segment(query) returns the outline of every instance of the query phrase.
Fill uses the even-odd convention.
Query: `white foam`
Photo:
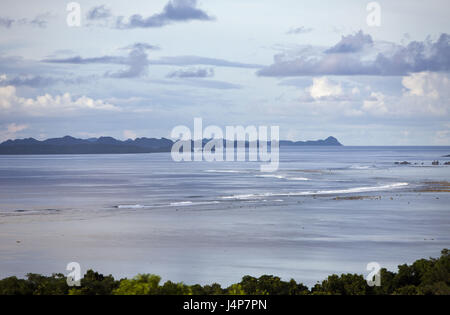
[[[293,177],[291,178],[287,178],[287,180],[300,181],[307,181],[310,179],[303,177]]]
[[[257,177],[272,178],[283,179],[295,181],[306,181],[310,179],[303,177],[287,177],[286,175],[268,174],[264,174],[262,175],[254,175]]]
[[[300,196],[315,195],[338,194],[342,194],[355,193],[376,191],[380,191],[394,189],[403,187],[408,185],[408,183],[394,183],[392,184],[376,186],[358,187],[338,190],[306,191],[295,192],[281,193],[271,193],[271,192],[256,194],[247,194],[228,196],[224,196],[220,198],[227,199],[256,199],[265,197],[282,196]]]
[[[373,166],[369,166],[357,165],[352,165],[348,168],[353,169],[361,170],[374,168]]]
[[[133,204],[131,205],[117,205],[116,207],[120,209],[139,209],[151,207],[152,206],[148,206],[137,204]]]
[[[263,175],[254,175],[257,177],[272,178],[283,179],[286,177],[282,175],[269,174],[265,174]]]
[[[247,171],[231,170],[206,170],[203,172],[214,173],[248,173]]]
[[[170,203],[170,206],[187,206],[200,205],[217,204],[221,202],[217,201],[213,201],[197,202],[187,201],[184,201],[180,202],[176,202]]]

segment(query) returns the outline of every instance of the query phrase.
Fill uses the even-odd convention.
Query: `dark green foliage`
[[[46,277],[38,274],[28,274],[27,278],[30,285],[33,289],[33,295],[64,295],[68,293],[69,288],[66,281],[66,276],[63,274],[55,274],[50,277]]]
[[[308,292],[308,288],[302,284],[298,284],[292,279],[288,282],[283,281],[278,277],[270,275],[264,275],[259,278],[255,278],[250,276],[244,276],[241,282],[239,283],[246,294],[255,295],[267,294],[270,295],[295,295],[304,294]]]
[[[77,288],[77,287],[70,289],[69,294],[74,295],[107,295],[111,294],[113,290],[119,286],[119,282],[114,280],[113,275],[105,276],[92,270],[88,270],[85,275],[81,280],[81,287]]]
[[[14,277],[9,277],[2,280],[0,280],[0,294],[3,295],[29,295],[33,294],[33,289],[30,283],[26,280],[22,279],[18,279],[17,277],[13,276]]]
[[[399,265],[397,273],[381,268],[381,287],[370,287],[362,275],[352,274],[332,275],[322,282],[317,284],[310,290],[301,283],[297,283],[294,279],[283,281],[278,277],[271,275],[264,275],[258,278],[245,275],[240,282],[223,289],[220,284],[215,283],[203,286],[198,284],[190,286],[183,283],[176,283],[168,281],[161,285],[161,278],[156,275],[148,274],[138,275],[131,279],[114,280],[111,275],[107,276],[88,270],[81,282],[81,287],[68,287],[65,276],[61,274],[55,274],[49,277],[29,273],[26,280],[15,277],[10,277],[0,280],[0,295],[111,295],[220,295],[224,294],[237,295],[306,295],[310,294],[317,295],[450,295],[450,259],[449,250],[444,249],[440,258],[421,259],[416,261],[411,265]]]
[[[369,294],[371,290],[363,276],[354,274],[342,274],[341,276],[333,275],[330,276],[320,284],[313,286],[312,293],[321,294],[346,295],[365,295]]]

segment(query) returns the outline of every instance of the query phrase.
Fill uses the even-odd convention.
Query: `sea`
[[[11,276],[23,277],[28,273],[68,273],[66,267],[71,262],[79,263],[83,273],[90,269],[119,278],[145,273],[161,275],[162,279],[191,284],[210,284],[216,282],[225,286],[239,281],[244,276],[276,275],[285,280],[293,279],[311,286],[332,274],[354,273],[368,275],[367,265],[375,261],[380,267],[395,271],[400,264],[409,263],[421,258],[438,257],[442,249],[450,247],[450,165],[443,165],[449,159],[450,147],[350,147],[306,147],[281,147],[279,169],[275,172],[260,172],[260,162],[173,162],[170,153],[82,155],[40,155],[0,156],[0,278]],[[411,164],[395,164],[404,160]],[[437,159],[441,165],[431,165]]]

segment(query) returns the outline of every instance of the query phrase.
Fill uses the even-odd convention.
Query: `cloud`
[[[85,17],[89,20],[99,20],[108,18],[112,16],[111,10],[104,5],[99,5],[101,6],[96,6],[90,9]]]
[[[15,124],[17,123],[12,123],[8,125],[7,126],[6,131],[9,133],[15,134],[15,133],[19,132],[28,128],[28,125],[23,124],[19,125]]]
[[[369,35],[364,35],[361,31],[356,34],[343,37],[339,43],[328,49],[318,54],[312,54],[303,52],[293,56],[287,53],[275,55],[273,64],[258,71],[257,74],[261,76],[272,76],[279,77],[294,76],[339,75],[363,75],[386,76],[402,76],[411,73],[427,71],[442,72],[450,72],[450,34],[443,34],[434,42],[427,40],[422,42],[414,41],[405,46],[399,45],[389,45],[390,48],[375,54],[376,49],[383,49],[382,45],[376,47],[377,43],[369,44],[373,41]],[[364,49],[369,45],[374,49]]]
[[[408,75],[402,78],[402,83],[405,89],[404,89],[402,97],[399,103],[401,107],[405,108],[407,110],[422,114],[423,115],[432,115],[444,117],[450,115],[450,80],[448,74],[442,73],[422,72]]]
[[[450,114],[450,82],[448,74],[443,73],[423,72],[421,73],[415,73],[402,77],[402,82],[404,89],[402,95],[398,96],[392,96],[386,95],[380,92],[372,91],[369,97],[363,101],[362,110],[367,113],[378,116],[385,115],[401,117],[415,116],[423,118],[428,116],[440,117],[444,119]]]
[[[294,34],[304,34],[309,33],[313,31],[313,28],[303,27],[305,26],[299,26],[301,27],[296,27],[292,28],[285,33],[290,35]]]
[[[187,78],[184,80],[151,80],[150,82],[158,84],[167,85],[181,85],[192,86],[202,88],[212,89],[225,90],[236,89],[240,89],[243,87],[240,85],[231,83],[223,81],[203,79],[201,80],[196,80],[192,78]]]
[[[149,63],[145,49],[141,48],[135,48],[130,51],[126,63],[129,68],[115,72],[106,72],[105,76],[117,78],[131,78],[140,77],[148,73],[148,67]]]
[[[437,73],[423,72],[419,73],[414,73],[410,75],[402,78],[402,83],[406,90],[405,94],[411,96],[428,97],[434,99],[439,98],[440,92],[446,88],[450,87],[450,85],[448,77],[442,76]]]
[[[389,112],[389,111],[385,103],[385,97],[382,93],[378,92],[372,92],[369,98],[369,99],[363,101],[363,103],[362,110],[371,114],[376,115],[383,115]]]
[[[15,22],[15,20],[10,18],[4,17],[0,17],[0,26],[7,28],[10,28]]]
[[[116,27],[120,29],[141,28],[152,28],[159,27],[178,22],[186,22],[194,20],[205,21],[209,21],[214,20],[214,18],[201,9],[197,8],[197,0],[171,0],[166,4],[161,13],[155,14],[148,17],[144,17],[139,14],[132,15],[126,22],[123,16],[117,18]]]
[[[133,140],[137,138],[138,137],[136,133],[134,131],[130,130],[124,130],[123,133],[123,137],[126,139],[133,139]]]
[[[341,41],[334,46],[326,50],[325,53],[352,53],[360,51],[364,48],[373,44],[372,36],[366,35],[361,31],[360,31],[353,35],[342,36]]]
[[[150,48],[151,45],[143,43],[136,43],[122,49],[130,49],[128,56],[105,56],[89,58],[83,58],[79,56],[59,59],[46,59],[42,62],[52,63],[69,64],[114,64],[127,65],[126,69],[115,72],[106,72],[103,76],[117,78],[133,78],[142,76],[147,74],[149,62],[146,50]]]
[[[161,57],[160,59],[151,61],[151,64],[164,65],[188,66],[193,65],[206,65],[222,67],[248,68],[253,68],[257,69],[262,67],[261,65],[236,62],[232,61],[228,61],[223,59],[212,58],[197,56],[171,56],[169,57]]]
[[[316,99],[333,97],[342,95],[342,88],[340,84],[334,84],[331,82],[325,77],[321,77],[319,78],[313,78],[313,82],[312,86],[309,87],[308,90],[312,98]]]
[[[15,86],[8,86],[0,87],[0,111],[1,115],[4,115],[12,113],[18,113],[22,115],[39,116],[54,115],[71,113],[75,113],[79,111],[88,110],[115,111],[121,110],[116,106],[105,102],[101,100],[97,100],[84,96],[74,98],[68,93],[54,96],[47,94],[33,98],[24,98],[17,95]]]
[[[24,130],[29,128],[29,126],[25,124],[23,124],[9,123],[4,130],[0,131],[0,140],[3,141],[8,139],[17,138],[16,134]]]
[[[448,146],[450,143],[450,130],[440,130],[436,131],[436,136],[434,140],[434,142],[438,145],[444,145]]]
[[[5,86],[9,85],[18,86],[27,86],[37,88],[45,87],[61,83],[64,84],[77,84],[86,83],[98,77],[95,75],[79,77],[69,76],[64,77],[54,76],[45,76],[29,74],[19,74],[21,75],[12,76],[0,75],[0,86]]]
[[[153,60],[148,60],[148,64],[159,65],[172,65],[179,66],[202,65],[211,65],[221,67],[250,68],[255,69],[262,68],[263,65],[243,63],[214,58],[195,56],[168,56]],[[129,64],[129,58],[122,56],[109,56],[105,56],[88,58],[84,58],[80,56],[76,56],[72,57],[59,59],[55,58],[41,60],[44,61],[42,62],[68,64],[93,64],[97,63],[102,64]],[[143,49],[139,49],[132,49],[132,51],[143,51]]]
[[[7,78],[5,74],[3,80],[0,79],[0,85],[8,85],[21,86],[42,87],[47,86],[55,83],[58,81],[54,78],[50,77],[46,77],[38,75],[37,76],[33,75],[21,75],[10,78]]]
[[[212,68],[189,68],[187,69],[183,69],[177,70],[168,74],[167,77],[172,78],[203,78],[210,77],[214,76],[214,69]]]
[[[62,58],[58,59],[58,58],[43,59],[42,62],[50,63],[71,64],[93,64],[97,63],[102,64],[127,64],[127,59],[126,57],[118,56],[106,56],[87,58],[83,58],[80,56],[72,56],[74,57]]]
[[[390,79],[392,85],[396,80],[401,84],[399,88],[392,90],[381,85],[375,89],[360,82],[349,78],[334,78],[333,81],[326,77],[314,77],[311,85],[300,90],[300,95],[295,100],[295,106],[288,109],[282,108],[281,112],[292,112],[300,109],[302,113],[320,117],[327,117],[331,119],[352,119],[352,117],[374,121],[378,120],[383,122],[396,121],[423,123],[427,121],[434,124],[438,121],[448,122],[450,113],[450,77],[449,73],[421,72],[401,77],[394,77]]]
[[[17,19],[6,17],[0,17],[0,27],[10,28],[15,25],[29,25],[41,28],[45,28],[47,26],[49,18],[52,16],[49,12],[45,12],[47,13],[40,14],[35,17],[31,19],[25,18]]]
[[[135,49],[142,50],[159,50],[160,48],[159,46],[153,45],[146,43],[140,42],[136,42],[136,43],[126,46],[120,49],[129,50],[137,50]]]
[[[77,56],[65,58],[52,58],[42,60],[43,62],[65,64],[114,64],[125,65],[129,68],[115,72],[107,72],[104,76],[116,78],[133,78],[143,76],[147,74],[149,65],[163,65],[186,66],[208,65],[222,67],[249,68],[261,68],[261,65],[251,64],[229,61],[220,59],[196,56],[178,56],[162,57],[156,60],[149,60],[147,50],[151,49],[155,49],[155,46],[144,43],[137,43],[121,48],[123,49],[130,49],[128,56],[106,56],[87,58]],[[196,74],[198,78],[202,75],[211,76],[211,71],[207,72],[200,71],[196,73],[186,73],[176,72],[174,76],[194,77]]]

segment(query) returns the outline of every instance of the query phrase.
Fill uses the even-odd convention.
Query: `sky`
[[[403,0],[374,2],[359,0],[336,1],[266,0],[154,0],[107,1],[80,0],[68,10],[69,1],[53,0],[28,1],[22,0],[1,0],[0,5],[0,140],[31,137],[41,139],[70,135],[81,138],[112,136],[119,139],[142,137],[169,137],[172,129],[178,125],[193,126],[194,117],[201,117],[204,125],[233,126],[237,125],[280,126],[280,138],[292,140],[314,140],[334,136],[345,145],[450,145],[450,2],[446,0]]]

